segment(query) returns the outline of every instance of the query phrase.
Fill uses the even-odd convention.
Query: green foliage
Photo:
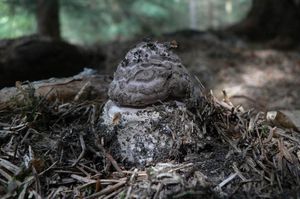
[[[60,0],[60,17],[62,34],[64,38],[72,42],[79,43],[92,43],[97,41],[104,42],[116,39],[129,39],[141,35],[158,35],[162,33],[190,27],[190,15],[189,4],[192,0]],[[36,0],[2,0],[0,3],[0,38],[13,37],[34,33],[36,29],[35,16],[36,4]],[[198,29],[216,28],[231,23],[235,22],[243,17],[250,6],[251,0],[195,0],[197,7],[197,15],[195,16]]]
[[[142,2],[144,1],[135,1],[131,7],[131,10],[136,14],[142,16],[149,17],[155,19],[167,19],[168,15],[168,11],[167,8],[161,7],[163,6],[158,5],[153,2],[148,1]]]
[[[17,37],[22,35],[31,34],[35,32],[36,31],[35,20],[33,15],[29,12],[21,7],[9,5],[8,3],[4,1],[0,1],[0,38],[10,38]]]
[[[164,1],[160,0],[154,0],[150,1],[144,0],[110,0],[102,1],[102,3],[98,0],[83,1],[77,0],[64,0],[62,5],[61,16],[63,37],[71,39],[74,42],[81,42],[90,43],[96,41],[105,41],[115,39],[127,39],[132,38],[140,34],[158,34],[164,31],[168,31],[183,27],[183,20],[179,19],[174,20],[179,12],[183,16],[186,9],[183,5],[187,3],[175,3],[175,0]]]

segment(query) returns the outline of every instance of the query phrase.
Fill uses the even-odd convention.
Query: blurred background
[[[32,81],[73,76],[82,71],[86,67],[95,69],[100,75],[107,74],[111,76],[128,51],[145,38],[151,38],[155,41],[168,42],[176,40],[179,48],[173,49],[179,56],[186,67],[199,78],[207,89],[213,91],[222,97],[222,89],[226,90],[228,95],[238,103],[246,104],[250,107],[257,106],[267,108],[281,107],[288,108],[300,107],[300,55],[299,51],[300,37],[300,0],[295,0],[0,0],[0,88],[7,86],[14,86],[16,81]]]
[[[186,29],[195,29],[199,30],[218,29],[240,21],[247,13],[251,6],[251,0],[62,0],[60,1],[54,0],[58,2],[57,8],[59,13],[60,21],[60,29],[62,37],[68,41],[79,44],[90,44],[96,42],[108,42],[114,40],[125,40],[134,38],[143,35],[159,35],[163,33]],[[32,34],[37,32],[36,15],[38,15],[36,0],[0,0],[0,38],[12,38]]]

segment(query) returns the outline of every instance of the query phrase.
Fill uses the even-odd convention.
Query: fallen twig
[[[126,181],[122,181],[114,185],[108,187],[102,190],[101,191],[91,195],[85,198],[86,199],[96,198],[97,197],[108,194],[118,189],[126,184]]]
[[[116,170],[121,173],[122,173],[122,171],[120,167],[119,167],[117,163],[112,156],[108,153],[106,151],[102,145],[100,144],[98,144],[96,143],[97,148],[101,150],[101,151],[105,156],[111,163]]]
[[[80,142],[82,150],[82,151],[77,159],[72,165],[72,167],[76,166],[78,163],[84,156],[86,152],[86,147],[83,137],[82,133],[81,135],[80,133],[79,138]]]

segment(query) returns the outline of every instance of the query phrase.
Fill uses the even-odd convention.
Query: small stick
[[[79,166],[76,166],[76,168],[82,172],[84,174],[89,177],[91,176],[88,172],[84,170],[85,169]]]
[[[9,127],[11,125],[7,123],[0,122],[0,126],[5,127]]]
[[[24,199],[25,197],[29,182],[28,182],[24,184],[23,188],[18,197],[18,199]]]
[[[238,169],[237,164],[235,161],[233,164],[233,169],[240,178],[241,180],[245,182],[246,181],[248,181],[242,174],[240,170]]]
[[[97,180],[92,179],[85,177],[79,176],[81,175],[72,174],[70,177],[84,183],[96,183]],[[106,184],[117,183],[124,181],[126,181],[127,178],[125,177],[126,178],[114,179],[101,179],[99,180],[101,184],[106,185]]]
[[[123,191],[123,188],[120,189],[104,197],[103,199],[108,199],[113,197]]]
[[[47,198],[48,199],[54,199],[59,197],[57,195],[61,192],[62,192],[64,188],[62,186],[60,187],[59,187],[55,190],[50,193]]]
[[[187,163],[189,164],[185,164],[173,169],[171,169],[167,172],[170,173],[171,173],[178,170],[183,169],[187,167],[190,167],[194,165],[193,163]]]
[[[30,195],[27,197],[29,198],[33,198],[32,195],[33,195],[35,199],[42,199],[41,195],[34,190],[29,191]]]
[[[79,91],[75,97],[74,96],[74,101],[78,101],[83,95],[87,89],[91,86],[91,82],[89,80],[88,83],[87,81]]]
[[[126,181],[122,181],[114,185],[108,187],[99,192],[93,194],[85,198],[86,199],[96,198],[103,195],[108,194],[112,192],[125,185],[126,183]]]
[[[131,183],[127,191],[127,193],[125,199],[128,199],[132,197],[130,197],[132,189],[132,184],[134,181],[135,176],[136,176],[138,169],[135,168],[132,175],[131,175],[130,179],[130,183]]]
[[[98,192],[102,189],[102,185],[101,185],[99,176],[98,175],[95,185],[95,192]]]
[[[95,180],[94,180],[84,177],[74,174],[73,175],[72,173],[71,178],[73,178],[81,182],[88,183],[94,183],[97,181]]]
[[[18,131],[22,130],[27,127],[29,123],[27,122],[23,123],[22,123],[18,125],[9,127],[5,127],[1,128],[4,130],[17,131]]]
[[[56,165],[58,161],[55,162],[49,167],[45,170],[38,174],[40,176],[41,176],[45,173],[50,170]]]
[[[39,196],[41,196],[42,190],[41,191],[41,186],[39,178],[39,175],[38,175],[36,170],[34,166],[32,164],[32,172],[34,175],[35,182],[35,186],[36,192],[37,192]]]
[[[90,171],[91,172],[95,172],[93,173],[99,174],[99,171],[98,171],[83,164],[79,163],[79,167],[80,165],[81,167],[86,169]]]
[[[159,183],[159,185],[153,198],[153,199],[157,199],[159,196],[159,194],[162,188],[163,188],[163,184],[161,183]]]
[[[5,171],[1,169],[0,170],[0,174],[4,177],[9,181],[13,180],[12,179],[12,176],[10,175]]]
[[[19,171],[20,173],[21,168],[20,168],[17,166],[13,164],[7,160],[0,158],[0,166],[1,166],[8,170],[16,175]]]
[[[217,189],[220,189],[235,178],[235,177],[239,174],[236,173],[232,174],[227,178],[220,183],[217,187]]]
[[[283,133],[279,131],[275,131],[274,134],[276,134],[291,140],[298,143],[299,144],[300,144],[300,140],[295,137],[290,136],[285,133]]]
[[[96,183],[97,182],[90,182],[86,183],[75,188],[78,190],[80,190],[84,188],[92,185]]]
[[[123,173],[123,172],[119,166],[118,165],[116,161],[117,160],[113,160],[115,159],[108,153],[106,151],[102,145],[96,143],[96,146],[99,147],[97,148],[101,150],[107,159],[109,159],[109,160],[113,166],[118,172]]]
[[[21,141],[21,144],[23,144],[25,140],[26,140],[30,133],[34,133],[38,135],[41,133],[38,133],[35,129],[31,128],[29,128]]]

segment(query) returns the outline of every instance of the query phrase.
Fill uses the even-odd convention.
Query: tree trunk
[[[198,16],[197,9],[198,11],[197,4],[197,0],[190,0],[189,3],[189,11],[190,25],[190,29],[194,29],[192,30],[198,29]]]
[[[246,18],[237,24],[232,26],[228,30],[233,32],[239,35],[245,36],[251,40],[262,41],[274,41],[294,43],[296,41],[300,42],[300,25],[299,21],[300,17],[300,6],[297,0],[253,0],[252,7]]]
[[[53,39],[60,39],[60,33],[59,12],[59,0],[37,0],[37,12],[36,17],[37,19],[38,33],[40,36],[44,36],[49,37]]]

